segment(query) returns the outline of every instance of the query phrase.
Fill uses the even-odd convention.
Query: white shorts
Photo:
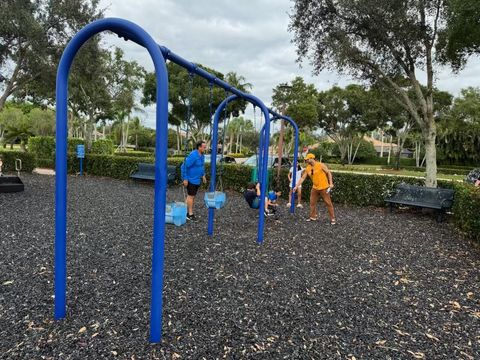
[[[303,188],[302,187],[302,185],[300,185],[296,188],[299,189]],[[290,185],[290,189],[293,189],[295,186]]]

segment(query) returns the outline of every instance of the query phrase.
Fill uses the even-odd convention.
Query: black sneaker
[[[195,215],[193,214],[187,214],[187,220],[195,221],[196,219]]]

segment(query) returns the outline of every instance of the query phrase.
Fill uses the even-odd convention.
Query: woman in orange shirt
[[[325,203],[330,217],[330,222],[332,225],[336,224],[336,218],[335,220],[334,210],[330,195],[330,190],[334,187],[332,175],[326,165],[315,160],[315,155],[311,153],[308,153],[305,158],[306,163],[308,164],[301,179],[297,181],[297,183],[293,190],[295,192],[303,182],[308,175],[311,178],[313,183],[310,196],[310,216],[307,221],[317,221],[317,203],[319,198],[321,197]]]

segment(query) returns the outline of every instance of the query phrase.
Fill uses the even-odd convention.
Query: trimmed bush
[[[466,184],[457,183],[455,186],[455,200],[453,209],[454,215],[454,220],[457,227],[467,236],[473,240],[480,242],[480,187],[476,187]]]
[[[52,159],[36,159],[36,167],[41,168],[55,169],[55,161]]]
[[[144,151],[131,151],[127,152],[116,152],[112,155],[117,156],[129,157],[144,158],[153,157],[154,155],[153,153]]]
[[[384,198],[393,190],[398,183],[403,182],[414,185],[423,185],[424,181],[422,178],[405,177],[373,174],[369,175],[333,172],[335,187],[332,192],[332,198],[335,203],[339,203],[360,206],[376,206],[381,207],[385,206]],[[480,189],[466,184],[447,181],[438,181],[439,187],[456,189],[453,219],[456,225],[469,238],[480,241]],[[154,162],[154,158],[141,158],[122,156],[88,154],[84,163],[85,172],[91,175],[104,176],[120,179],[128,179],[131,172],[136,170],[138,162]],[[250,180],[252,169],[251,167],[240,165],[226,164],[217,168],[217,175],[222,174],[222,183],[225,190],[243,191]],[[287,175],[289,169],[282,169],[278,180],[275,171],[272,176],[270,189],[277,188],[281,191],[284,198],[288,198],[289,188]],[[79,173],[79,162],[75,154],[69,154],[68,163],[68,173]],[[311,188],[311,180],[306,180],[302,187],[302,196],[305,201],[309,199]],[[184,158],[174,159],[169,158],[168,163],[177,166],[178,176],[180,178],[180,165]],[[210,168],[208,163],[205,170],[209,181]],[[206,187],[210,186],[208,181]],[[7,152],[11,154],[16,152]]]
[[[27,172],[31,173],[36,166],[36,160],[34,155],[30,153],[21,151],[0,151],[0,156],[3,160],[3,172],[15,172],[15,159],[21,159],[22,163],[22,172]]]
[[[113,141],[109,139],[98,139],[100,140],[93,141],[92,146],[90,150],[90,153],[94,154],[111,155],[113,154],[115,149]]]
[[[37,159],[54,159],[55,155],[55,138],[51,136],[38,136],[34,137],[30,137],[28,140],[28,152],[32,153]]]
[[[68,138],[67,141],[67,152],[70,153],[76,153],[77,149],[77,145],[83,144],[84,146],[85,144],[85,143],[84,139],[76,138]]]

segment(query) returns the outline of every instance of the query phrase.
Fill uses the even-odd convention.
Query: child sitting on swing
[[[260,195],[261,197],[260,183],[254,184],[256,183],[249,183],[244,193],[244,197],[247,202],[252,209],[258,209],[260,205]],[[271,216],[275,215],[277,206],[277,198],[282,195],[280,191],[270,191],[267,195],[265,203],[265,216]]]

